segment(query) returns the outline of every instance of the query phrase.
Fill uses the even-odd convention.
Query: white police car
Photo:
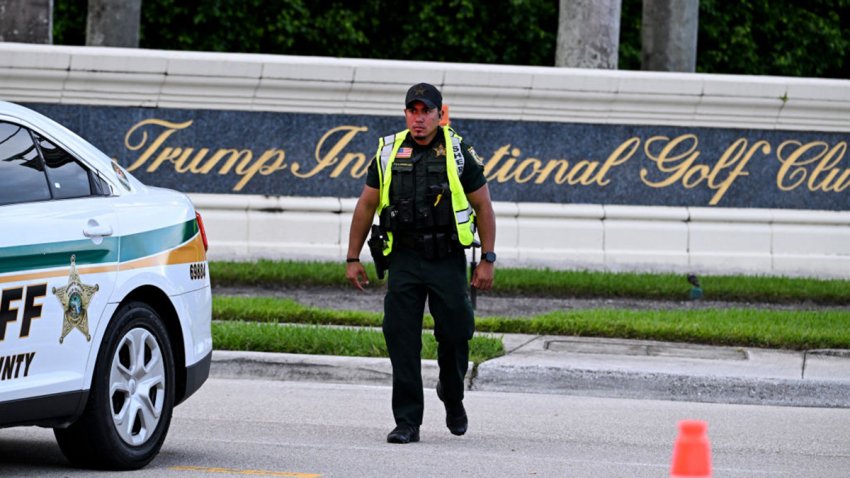
[[[211,358],[211,290],[207,272],[205,231],[200,217],[185,194],[143,185],[100,151],[69,130],[38,113],[18,105],[0,101],[0,373],[0,427],[35,425],[52,427],[61,450],[74,465],[99,468],[130,469],[145,466],[158,452],[169,428],[173,407],[195,392],[208,377]]]

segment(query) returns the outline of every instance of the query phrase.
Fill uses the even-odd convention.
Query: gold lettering
[[[193,167],[198,161],[198,155],[195,155],[195,158],[186,165],[187,161],[191,155],[194,151],[194,148],[175,148],[176,151],[182,151],[179,157],[175,162],[175,170],[179,173],[183,174],[192,171]]]
[[[153,162],[146,169],[147,172],[152,172],[159,168],[162,163],[167,161],[174,163],[177,157],[179,157],[181,153],[181,148],[177,148],[165,147],[160,153]]]
[[[777,150],[777,158],[782,164],[777,175],[777,187],[783,191],[790,191],[795,189],[805,182],[808,175],[805,166],[813,163],[819,160],[828,149],[828,145],[824,142],[811,142],[804,145],[800,142],[795,140],[787,140],[780,144]],[[786,147],[797,147],[786,158],[783,152]],[[804,159],[803,156],[815,149],[813,156]]]
[[[709,175],[708,180],[709,187],[716,190],[716,191],[709,203],[711,205],[716,205],[722,198],[737,178],[741,176],[746,176],[750,174],[743,170],[756,152],[760,150],[762,154],[769,154],[771,150],[770,144],[764,140],[756,141],[744,154],[747,144],[747,140],[741,137],[727,149],[722,156]],[[734,165],[735,167],[726,178],[718,183],[717,180],[718,174],[721,170]]]
[[[257,160],[252,163],[251,158],[251,152],[246,150],[242,151],[247,154],[240,164],[236,169],[236,173],[243,176],[233,189],[235,191],[239,191],[258,173],[265,176],[286,168],[285,162],[285,151],[276,149],[271,149],[263,153]],[[271,158],[275,158],[273,164],[266,164]]]
[[[667,187],[677,182],[690,170],[692,165],[699,155],[697,150],[698,140],[694,134],[688,134],[672,139],[662,136],[655,136],[646,140],[644,147],[645,154],[652,161],[656,163],[656,167],[660,172],[669,174],[666,178],[659,181],[653,181],[649,179],[649,172],[647,168],[641,168],[640,175],[642,181],[649,186],[655,188]],[[661,141],[667,142],[658,155],[653,154],[651,150],[653,144]],[[672,154],[676,147],[685,142],[689,140],[690,146],[683,152],[676,155]]]
[[[691,189],[697,186],[709,176],[711,169],[708,165],[698,164],[689,168],[684,174],[682,181],[683,186],[687,189]]]
[[[510,150],[512,157],[506,161],[501,166],[491,177],[487,177],[488,181],[495,179],[497,182],[502,183],[510,181],[514,174],[511,170],[517,162],[516,158],[520,156],[521,152],[520,148],[513,148]]]
[[[540,174],[534,182],[536,184],[542,184],[552,173],[555,168],[557,168],[557,172],[555,174],[555,184],[562,184],[567,180],[563,178],[569,170],[569,161],[562,159],[555,159],[547,162],[545,166],[541,169]]]
[[[848,180],[850,176],[850,169],[845,169],[843,172],[835,168],[841,162],[847,149],[846,142],[841,142],[831,148],[817,164],[811,174],[808,184],[809,189],[812,191],[820,190],[826,192],[840,192],[850,187]],[[826,177],[821,179],[820,176],[827,171]]]
[[[226,156],[230,156],[218,172],[219,175],[224,175],[229,174],[234,165],[242,158],[240,164],[244,164],[252,158],[253,154],[250,150],[240,150],[223,148],[216,151],[205,166],[201,169],[206,173],[212,170],[219,161]]]
[[[334,165],[339,161],[338,156],[343,149],[349,144],[356,135],[369,129],[365,127],[349,126],[345,125],[334,128],[328,131],[318,142],[315,151],[316,165],[310,170],[304,173],[299,172],[301,166],[297,163],[293,163],[290,168],[294,176],[304,179],[312,177],[328,167]],[[333,144],[326,154],[321,153],[325,143],[330,137],[339,132],[344,132],[343,136]]]
[[[640,143],[640,139],[636,137],[632,137],[624,142],[616,149],[609,156],[604,163],[595,180],[598,185],[605,186],[610,183],[610,180],[605,178],[605,177],[609,170],[615,166],[622,164],[629,160],[635,153]],[[590,185],[590,183],[583,183],[582,184]]]
[[[360,177],[366,173],[368,164],[367,165],[365,153],[346,153],[333,170],[329,176],[333,178],[339,177],[349,166],[353,164],[350,169],[350,176],[354,178]]]
[[[655,188],[667,187],[679,182],[685,189],[692,189],[704,183],[715,192],[710,200],[708,205],[717,205],[738,178],[750,175],[745,169],[755,153],[769,154],[772,148],[767,141],[759,140],[749,147],[746,139],[740,138],[727,148],[717,162],[712,165],[694,164],[700,153],[698,149],[698,138],[692,134],[686,134],[673,139],[661,136],[653,137],[646,141],[645,150],[647,157],[656,163],[657,169],[668,176],[657,181],[650,180],[648,168],[642,168],[640,175],[645,184]],[[661,141],[667,141],[657,155],[652,153],[652,144]],[[673,152],[683,149],[679,146],[684,144],[684,151],[677,154]]]
[[[513,175],[515,182],[521,184],[525,183],[532,179],[536,175],[538,174],[541,168],[542,164],[540,160],[535,158],[528,158],[521,161],[515,171]],[[531,172],[523,178],[522,176],[523,172],[531,166]]]
[[[613,181],[613,170],[629,161],[642,148],[647,160],[640,167],[639,177],[643,184],[652,188],[678,187],[687,190],[705,188],[712,192],[708,205],[714,206],[720,203],[739,179],[751,176],[749,164],[756,155],[766,156],[772,153],[773,145],[767,141],[736,138],[714,162],[701,161],[700,139],[696,134],[684,133],[674,136],[631,137],[621,143],[603,160],[601,155],[595,159],[544,159],[529,148],[527,158],[521,148],[509,143],[498,147],[484,163],[484,175],[490,182],[523,185],[552,184],[574,186],[605,187]],[[324,133],[315,146],[312,157],[298,163],[288,162],[286,150],[273,148],[262,151],[236,147],[215,149],[198,145],[176,145],[175,134],[193,126],[193,121],[175,122],[158,119],[148,119],[134,123],[124,136],[124,147],[138,156],[130,160],[128,170],[153,173],[173,167],[173,174],[214,174],[236,178],[233,191],[245,190],[253,179],[288,169],[296,179],[305,179],[320,176],[332,179],[361,178],[367,174],[373,156],[353,149],[352,144],[359,134],[369,131],[365,126],[344,125],[331,128]],[[844,160],[848,153],[848,141],[837,142],[785,140],[776,149],[776,157],[780,164],[775,180],[778,191],[792,191],[804,188],[814,193],[842,193],[850,190],[850,169]]]
[[[787,191],[793,190],[805,183],[809,191],[836,192],[842,192],[850,188],[850,168],[839,169],[838,165],[843,159],[847,151],[847,142],[841,141],[831,148],[826,142],[815,141],[804,144],[798,141],[789,140],[782,143],[777,150],[777,158],[782,164],[777,175],[777,186],[780,190]],[[789,147],[794,148],[792,152],[786,156],[784,150]]]
[[[495,179],[495,175],[492,172],[501,161],[509,152],[512,145],[508,144],[501,147],[495,151],[493,156],[485,162],[484,170],[483,172],[488,181]]]
[[[125,136],[124,141],[125,147],[131,151],[137,151],[143,148],[148,140],[148,136],[147,132],[144,128],[149,125],[162,127],[165,128],[150,144],[136,160],[126,170],[133,171],[142,166],[157,150],[167,139],[177,131],[187,128],[192,124],[191,120],[181,123],[175,123],[163,120],[155,119],[148,119],[140,122],[129,129]],[[140,131],[140,138],[138,142],[133,143],[132,138],[136,131]],[[147,172],[153,172],[162,161],[160,161],[155,168],[153,165],[147,168]]]
[[[527,183],[533,180],[533,184],[541,184],[551,178],[556,184],[583,185],[588,186],[594,184],[605,186],[611,182],[606,176],[613,167],[625,163],[634,155],[640,142],[639,138],[631,138],[619,146],[606,160],[600,167],[600,161],[586,160],[577,161],[571,168],[569,160],[563,159],[553,159],[544,161],[537,158],[530,158],[520,159],[522,152],[519,148],[513,147],[509,144],[497,149],[492,157],[485,163],[484,173],[487,180],[502,183],[511,181],[521,184]],[[511,158],[504,159],[509,153]]]
[[[203,161],[210,149],[205,147],[198,150],[194,157],[188,166],[188,171],[194,174],[207,174],[209,170],[206,165]]]
[[[593,174],[599,162],[585,160],[581,160],[576,163],[566,177],[567,183],[570,185],[582,184],[583,185],[590,185],[594,181]]]
[[[336,177],[341,174],[343,169],[353,162],[355,164],[351,169],[350,174],[352,178],[360,178],[367,174],[369,163],[366,159],[366,155],[362,153],[347,153],[340,162],[340,166],[335,169],[331,177]]]

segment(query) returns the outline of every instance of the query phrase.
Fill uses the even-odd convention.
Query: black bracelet
[[[346,261],[348,263],[360,262],[360,259],[358,258],[347,258]]]

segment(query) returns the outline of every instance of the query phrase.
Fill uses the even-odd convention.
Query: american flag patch
[[[408,147],[403,147],[398,150],[396,157],[399,158],[410,158],[412,154],[412,148]]]

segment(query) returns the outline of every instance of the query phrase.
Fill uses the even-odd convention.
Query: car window
[[[51,197],[44,171],[43,164],[28,130],[18,125],[4,122],[0,122],[0,205],[34,201],[47,200]]]
[[[53,194],[53,199],[63,199],[89,196],[95,193],[99,193],[98,188],[93,188],[88,170],[70,154],[34,132],[34,135],[43,155],[50,187]]]

